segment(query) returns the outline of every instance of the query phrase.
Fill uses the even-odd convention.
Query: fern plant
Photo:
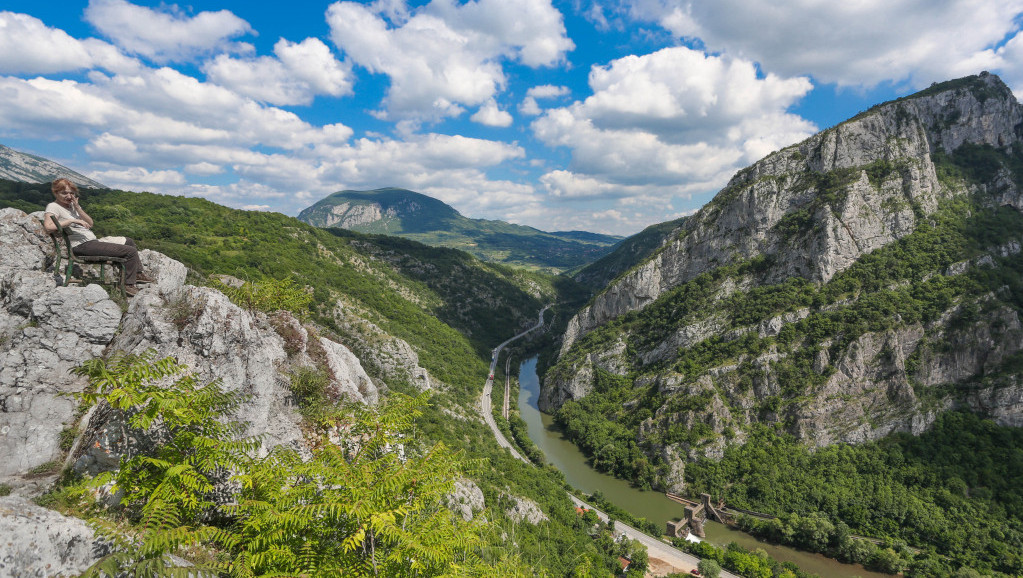
[[[148,574],[166,566],[163,556],[183,546],[203,543],[211,529],[201,523],[216,506],[214,496],[217,486],[250,467],[252,453],[261,446],[258,437],[241,437],[242,424],[221,419],[244,401],[245,397],[235,392],[225,392],[217,380],[202,385],[173,358],[155,359],[156,351],[150,350],[140,355],[117,354],[108,360],[94,359],[74,371],[89,378],[90,388],[76,396],[89,405],[102,401],[119,411],[125,449],[116,473],[98,476],[92,483],[97,486],[113,481],[112,491],[122,494],[121,503],[125,516],[135,527],[128,533],[109,521],[93,520],[97,529],[117,546],[114,553],[99,562],[93,570],[101,575],[116,567],[137,574]]]
[[[240,502],[223,509],[239,521],[216,537],[225,548],[237,552],[229,567],[233,575],[289,574],[293,572],[319,576],[405,576],[472,575],[484,568],[479,558],[480,526],[461,520],[443,505],[443,499],[466,468],[477,466],[440,443],[425,449],[413,435],[413,424],[428,397],[394,396],[389,404],[378,410],[355,406],[335,415],[334,427],[352,441],[343,446],[323,444],[308,461],[302,461],[294,451],[278,449],[244,476]]]
[[[201,384],[172,358],[156,359],[153,350],[88,362],[76,371],[89,377],[91,387],[78,397],[89,403],[105,402],[122,413],[125,438],[146,442],[128,445],[116,474],[97,477],[95,485],[112,480],[122,496],[126,524],[108,520],[94,520],[94,525],[117,547],[86,572],[87,576],[145,576],[214,574],[232,576],[488,576],[495,571],[480,559],[481,523],[463,521],[444,505],[444,498],[464,472],[481,466],[440,443],[429,446],[416,436],[415,422],[429,398],[397,395],[379,409],[355,405],[319,415],[320,440],[308,460],[292,449],[276,447],[265,458],[255,459],[260,439],[241,436],[242,425],[225,419],[245,398],[222,390],[219,380]],[[167,556],[190,548],[211,548],[213,561],[202,568],[172,566]],[[500,560],[501,576],[529,576],[533,573],[516,558]],[[226,488],[230,494],[215,500],[215,493]]]

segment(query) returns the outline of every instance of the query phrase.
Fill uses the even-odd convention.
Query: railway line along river
[[[519,370],[519,391],[518,406],[523,420],[527,423],[529,436],[545,455],[547,460],[563,472],[568,483],[577,489],[589,494],[599,490],[608,500],[637,517],[645,518],[663,528],[669,520],[682,518],[682,506],[670,500],[661,492],[639,490],[627,482],[594,470],[580,450],[572,443],[564,438],[553,423],[553,417],[538,410],[537,403],[539,392],[539,381],[536,371],[537,358],[533,357],[521,362]],[[733,541],[749,549],[761,548],[777,560],[793,562],[805,571],[828,577],[891,578],[887,575],[870,571],[861,566],[841,563],[823,556],[765,542],[745,533],[708,520],[705,526],[708,542],[722,547]]]

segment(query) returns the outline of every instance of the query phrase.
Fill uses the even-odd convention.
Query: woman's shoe
[[[125,293],[129,296],[133,297],[134,296],[139,292],[139,288],[137,286],[133,285],[129,285],[125,286]]]
[[[139,272],[136,276],[136,283],[156,283],[156,279],[153,279],[143,272]]]

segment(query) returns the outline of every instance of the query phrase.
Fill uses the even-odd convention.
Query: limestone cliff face
[[[336,227],[350,229],[366,224],[373,223],[382,219],[384,215],[379,204],[361,204],[345,202],[333,206],[323,213],[322,217],[323,221],[322,227]]]
[[[917,221],[914,212],[932,213],[940,199],[955,193],[939,186],[931,156],[936,151],[952,152],[965,143],[1005,147],[1017,142],[1023,110],[1006,86],[994,75],[981,75],[973,84],[884,104],[800,143],[776,152],[738,173],[712,202],[684,222],[679,233],[667,241],[653,257],[604,290],[572,320],[561,349],[564,354],[580,336],[622,314],[643,308],[669,289],[715,267],[764,255],[777,259],[770,282],[796,275],[823,282],[854,263],[860,256],[913,232]],[[811,232],[778,225],[787,218],[816,224]],[[830,203],[813,202],[823,195],[834,197]],[[832,173],[831,180],[820,177]]]
[[[0,481],[16,487],[28,482],[22,475],[43,464],[63,459],[78,422],[75,400],[64,394],[79,392],[87,385],[84,379],[68,373],[85,361],[118,352],[139,353],[153,348],[159,357],[172,356],[190,368],[200,381],[220,380],[226,390],[242,391],[251,397],[233,417],[248,424],[248,433],[262,435],[266,449],[280,444],[302,449],[303,437],[295,400],[289,386],[290,373],[295,367],[312,364],[313,356],[324,360],[334,390],[349,398],[364,403],[376,403],[380,394],[376,382],[366,374],[358,358],[342,344],[314,335],[294,319],[273,317],[240,308],[215,289],[186,285],[184,265],[153,251],[140,252],[145,270],[158,281],[142,289],[123,311],[99,285],[62,287],[48,260],[51,249],[37,218],[12,208],[0,210],[0,315],[0,460]],[[106,427],[101,416],[95,416],[85,432],[95,443],[78,443],[81,448],[73,457],[80,468],[91,471],[116,466],[120,441],[117,427]]]
[[[803,142],[774,153],[737,174],[715,199],[693,216],[647,260],[609,286],[569,322],[558,361],[547,373],[539,402],[542,410],[553,412],[566,402],[590,396],[599,371],[629,378],[636,394],[622,406],[629,412],[639,398],[660,400],[636,421],[636,442],[664,466],[660,486],[679,489],[684,461],[704,456],[718,457],[729,444],[742,444],[752,423],[775,423],[810,446],[868,442],[895,432],[921,433],[944,411],[965,407],[1007,426],[1023,426],[1023,386],[1017,366],[1023,352],[1023,327],[1014,295],[1008,285],[957,293],[924,317],[890,312],[893,301],[925,298],[924,287],[977,287],[965,281],[1016,276],[1020,239],[1016,224],[976,242],[946,248],[966,258],[874,289],[882,298],[858,289],[836,293],[835,301],[821,301],[822,289],[865,260],[865,256],[939,227],[951,202],[969,214],[1004,215],[1023,210],[1022,173],[1012,168],[1023,148],[1023,108],[997,77],[985,74],[932,87],[916,95],[879,106]],[[759,318],[739,315],[733,305],[757,291],[783,285],[810,297]],[[884,330],[865,330],[842,324],[841,314],[876,311]],[[969,154],[1002,160],[971,176],[954,172],[974,170]],[[811,341],[801,335],[818,324],[842,328]],[[673,291],[702,275],[699,296]],[[685,355],[700,348],[728,353],[700,358]],[[704,300],[690,310],[686,295]]]

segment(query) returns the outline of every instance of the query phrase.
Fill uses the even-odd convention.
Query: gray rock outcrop
[[[474,519],[476,513],[482,511],[485,507],[485,498],[483,492],[475,483],[470,480],[464,478],[456,481],[454,489],[446,498],[448,507],[460,515],[464,520],[469,521]]]
[[[678,234],[668,240],[650,260],[638,266],[607,288],[571,320],[561,351],[565,354],[574,342],[597,326],[628,312],[644,308],[666,291],[716,267],[767,254],[776,260],[771,275],[764,282],[778,281],[795,275],[823,283],[852,264],[862,255],[907,235],[917,227],[914,207],[926,214],[934,211],[940,199],[958,193],[940,186],[930,154],[939,150],[950,152],[966,143],[1004,147],[1018,141],[1017,128],[1023,120],[1023,109],[997,76],[981,74],[973,85],[888,103],[769,156],[736,174],[712,202],[684,222]],[[818,224],[809,231],[798,230],[799,220]],[[831,172],[833,179],[818,178]]]
[[[186,285],[186,268],[180,263],[152,250],[139,252],[144,268],[157,282],[147,285],[128,303],[126,312],[98,285],[62,287],[49,267],[52,248],[37,218],[13,209],[0,210],[0,250],[5,255],[0,265],[0,402],[0,480],[17,487],[26,482],[18,476],[50,462],[62,460],[78,427],[77,402],[66,394],[83,391],[87,380],[69,373],[87,360],[103,357],[118,351],[137,354],[153,348],[158,357],[172,357],[188,367],[200,382],[219,380],[226,390],[244,392],[249,398],[231,418],[246,422],[248,434],[261,436],[266,450],[279,444],[301,449],[304,443],[299,414],[288,382],[292,366],[312,363],[306,331],[299,323],[289,338],[299,335],[298,350],[287,352],[288,344],[265,314],[242,309],[216,289]],[[375,404],[380,393],[353,353],[343,346],[324,338],[317,339],[336,390],[345,391],[353,400]],[[92,472],[117,464],[121,434],[118,424],[103,425],[100,415],[92,417],[87,434],[93,437],[75,457],[79,468]]]
[[[47,576],[78,576],[108,552],[107,546],[96,539],[93,529],[81,520],[64,516],[54,511],[43,508],[22,497],[0,497],[0,576],[15,578]]]
[[[519,496],[509,496],[513,501],[513,505],[504,512],[508,518],[517,523],[526,522],[533,525],[549,520],[548,516],[542,511],[538,504],[531,499]]]
[[[739,171],[714,200],[692,216],[652,255],[599,294],[569,322],[557,363],[547,372],[540,396],[542,410],[553,412],[565,402],[590,396],[599,370],[628,379],[635,392],[621,405],[624,412],[646,412],[635,427],[636,443],[662,465],[657,482],[663,488],[680,488],[684,462],[705,456],[718,458],[729,444],[744,444],[751,427],[763,422],[785,430],[810,446],[871,442],[895,432],[924,433],[945,410],[970,409],[1005,426],[1023,425],[1023,386],[1015,360],[1023,351],[1023,332],[1012,289],[988,282],[1018,274],[1019,231],[984,219],[1015,219],[1005,207],[1023,211],[1020,171],[1013,169],[1023,144],[1023,108],[997,77],[984,74],[947,83],[875,108]],[[899,260],[912,264],[912,273],[898,272],[888,286],[870,286],[871,278],[889,279],[881,268],[900,268]],[[930,292],[950,292],[947,300],[930,299]],[[891,246],[874,262],[865,255]],[[913,303],[928,303],[929,311],[913,310]],[[781,306],[757,302],[777,297]],[[931,269],[916,260],[941,262]]]
[[[53,274],[46,272],[46,239],[38,220],[14,209],[0,210],[0,249],[5,256],[0,266],[0,354],[0,480],[61,458],[61,431],[72,426],[76,402],[65,394],[83,391],[85,380],[71,375],[69,371],[87,360],[101,355],[117,330],[121,319],[121,310],[100,286],[59,287]]]

